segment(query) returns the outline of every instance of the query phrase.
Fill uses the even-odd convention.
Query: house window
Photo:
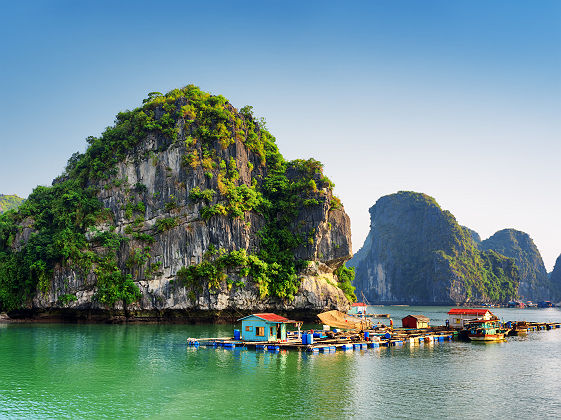
[[[264,327],[256,327],[256,336],[262,336],[266,335],[264,333]]]
[[[455,323],[461,323],[461,319],[456,318],[455,321]]]
[[[253,327],[251,326],[246,326],[245,329],[245,331],[250,332],[254,331],[253,330]]]

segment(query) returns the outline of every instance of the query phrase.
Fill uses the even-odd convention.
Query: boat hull
[[[505,339],[505,335],[504,333],[500,333],[498,334],[469,334],[468,337],[470,340],[480,342],[504,341]]]

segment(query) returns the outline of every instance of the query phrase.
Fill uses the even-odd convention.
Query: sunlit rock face
[[[38,291],[26,309],[46,313],[64,313],[76,316],[106,316],[108,312],[131,317],[159,317],[197,319],[218,319],[256,311],[272,311],[312,318],[315,313],[329,309],[347,310],[349,302],[337,284],[335,270],[352,256],[350,220],[339,200],[333,196],[332,185],[323,175],[321,165],[317,161],[271,162],[280,158],[273,139],[267,137],[250,115],[241,113],[225,100],[220,103],[220,109],[228,116],[222,125],[202,119],[202,111],[190,111],[190,98],[180,97],[174,101],[152,107],[154,118],[164,118],[166,109],[174,117],[173,136],[153,130],[136,143],[112,169],[110,176],[103,180],[92,178],[87,181],[88,187],[94,187],[106,213],[86,233],[88,250],[97,255],[104,255],[108,250],[95,239],[105,231],[123,238],[116,253],[116,269],[124,275],[130,275],[142,294],[139,300],[126,305],[119,301],[109,305],[96,299],[99,286],[98,268],[95,263],[88,271],[80,270],[71,259],[55,264],[49,289]],[[223,267],[214,283],[201,278],[198,285],[186,284],[177,275],[181,270],[234,251],[245,250],[247,255],[263,255],[263,242],[268,239],[264,229],[274,221],[275,198],[272,173],[287,183],[306,186],[293,193],[292,200],[300,204],[283,227],[298,240],[291,252],[297,262],[297,291],[291,296],[280,297],[272,292],[264,293],[267,280],[259,282],[242,268],[234,266]],[[270,201],[268,217],[259,205],[248,204],[254,194]],[[14,241],[14,248],[25,244],[33,228],[33,221],[26,224],[23,234]],[[221,134],[202,138],[203,125],[207,130],[221,128]],[[69,179],[66,174],[53,182],[59,183]]]

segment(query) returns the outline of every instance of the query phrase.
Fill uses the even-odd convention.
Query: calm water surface
[[[338,418],[482,418],[561,418],[561,329],[531,333],[525,338],[511,337],[506,343],[478,344],[459,342],[444,342],[413,347],[371,349],[358,352],[341,352],[312,355],[296,352],[278,353],[185,347],[186,337],[212,337],[232,335],[232,325],[91,325],[59,324],[0,324],[0,418],[250,418],[279,417]],[[448,307],[372,307],[372,311],[391,314],[397,326],[399,318],[410,313],[422,313],[430,317],[433,324],[444,324]],[[506,320],[561,321],[561,311],[557,309],[528,310],[510,309],[493,309],[494,313]]]

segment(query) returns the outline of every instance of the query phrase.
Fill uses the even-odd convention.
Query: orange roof
[[[486,309],[460,308],[453,308],[447,313],[450,315],[468,315],[483,316],[487,313],[493,314],[488,310]]]
[[[361,302],[357,302],[350,305],[353,307],[365,307],[368,305],[365,303]]]

